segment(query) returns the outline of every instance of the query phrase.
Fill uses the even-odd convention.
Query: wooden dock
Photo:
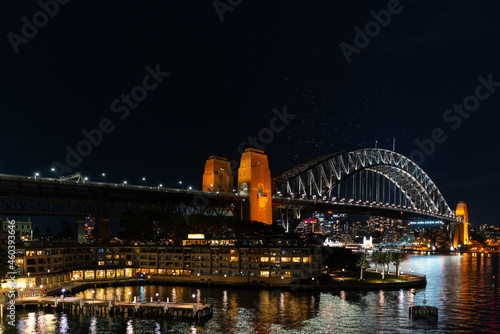
[[[16,308],[36,307],[40,309],[54,309],[73,314],[77,314],[82,313],[88,315],[114,315],[123,314],[127,316],[163,316],[171,318],[179,318],[201,319],[212,315],[212,308],[211,304],[199,303],[178,303],[158,301],[148,302],[128,302],[113,300],[108,300],[88,299],[69,297],[24,297],[15,299],[15,304]],[[2,317],[6,305],[2,304],[0,305]]]

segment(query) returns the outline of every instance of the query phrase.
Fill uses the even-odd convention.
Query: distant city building
[[[85,234],[87,241],[91,241],[94,240],[94,235],[93,235],[95,227],[95,217],[93,217],[89,216],[85,218]]]
[[[32,223],[29,217],[27,221],[15,221],[14,228],[15,232],[16,242],[23,241],[31,241],[33,237]],[[9,234],[9,218],[8,217],[2,222],[3,228],[2,230],[5,238],[5,235]]]

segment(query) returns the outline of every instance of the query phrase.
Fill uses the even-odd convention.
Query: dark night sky
[[[243,1],[220,19],[211,1],[68,1],[45,23],[42,16],[35,14],[42,9],[35,1],[3,0],[0,12],[0,100],[2,139],[0,143],[0,173],[51,176],[50,168],[54,160],[65,164],[67,144],[74,149],[85,138],[81,131],[95,129],[105,117],[113,122],[114,129],[74,168],[96,181],[102,181],[101,173],[106,172],[110,182],[141,184],[144,176],[150,184],[175,187],[181,179],[184,185],[200,188],[205,160],[213,153],[239,161],[238,144],[268,126],[276,108],[297,116],[265,146],[274,175],[311,157],[332,152],[370,146],[379,140],[379,147],[392,148],[392,138],[397,137],[396,151],[408,156],[418,148],[414,141],[429,138],[434,128],[442,128],[447,138],[420,164],[438,186],[452,208],[462,199],[468,204],[472,224],[499,224],[496,215],[500,177],[497,167],[500,158],[498,128],[500,105],[500,86],[459,124],[443,120],[446,110],[475,94],[479,75],[500,83],[500,3],[496,1],[400,1],[399,14],[391,14],[391,22],[372,37],[370,43],[347,62],[339,45],[343,42],[354,45],[355,27],[362,29],[375,18],[369,12],[385,10],[392,1]],[[123,119],[112,110],[111,103],[142,83],[147,66],[154,68],[158,65],[162,72],[171,73]],[[34,16],[42,22],[36,34],[19,45],[17,54],[9,40],[9,32],[22,36],[23,16],[31,23]]]

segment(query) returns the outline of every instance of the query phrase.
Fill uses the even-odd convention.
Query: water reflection
[[[157,294],[160,301],[192,302],[194,293],[197,302],[205,300],[213,305],[213,319],[194,323],[190,321],[140,318],[129,319],[122,316],[96,317],[39,311],[35,312],[18,310],[17,333],[78,333],[77,327],[83,328],[83,333],[254,333],[353,333],[380,332],[421,333],[496,332],[500,330],[500,316],[498,282],[496,288],[492,286],[500,275],[498,255],[465,254],[461,255],[441,255],[409,256],[405,258],[404,267],[427,276],[428,283],[425,289],[390,291],[369,291],[295,292],[276,290],[261,290],[229,289],[213,287],[205,288],[158,286],[102,288],[94,288],[97,298],[128,300],[128,293],[142,301],[148,301]],[[422,327],[411,322],[408,317],[408,307],[414,304],[423,304],[424,297],[429,305],[439,307],[439,321],[436,327]],[[91,291],[83,291],[76,296],[82,298],[92,298]],[[7,332],[5,319],[0,326],[0,333]]]

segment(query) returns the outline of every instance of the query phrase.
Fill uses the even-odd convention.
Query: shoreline
[[[98,281],[87,281],[65,290],[73,295],[86,289],[126,286],[158,285],[171,286],[192,286],[222,288],[233,288],[250,289],[254,288],[263,289],[280,289],[288,291],[327,291],[344,290],[348,291],[387,290],[394,290],[426,287],[427,281],[425,276],[411,275],[404,275],[399,275],[407,280],[400,282],[369,282],[350,279],[346,280],[336,277],[330,281],[326,281],[319,277],[314,280],[310,279],[304,280],[291,280],[285,283],[270,281],[249,281],[221,279],[217,280],[206,280],[192,279],[189,277],[152,277],[148,279],[141,279]],[[51,288],[47,291],[47,295],[58,295],[58,291],[66,284],[60,286]]]

